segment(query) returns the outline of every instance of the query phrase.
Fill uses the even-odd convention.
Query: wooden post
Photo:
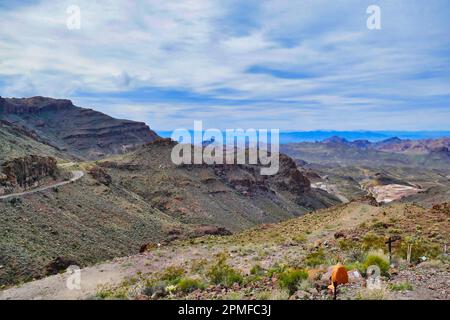
[[[388,238],[388,240],[384,243],[388,245],[389,257],[389,265],[393,264],[392,263],[392,243],[401,239],[401,237],[399,236],[392,236]]]
[[[407,253],[407,262],[410,263],[411,263],[412,246],[412,245],[413,244],[408,244]]]
[[[338,285],[335,281],[333,284],[334,287],[334,291],[333,300],[337,300],[337,289]]]

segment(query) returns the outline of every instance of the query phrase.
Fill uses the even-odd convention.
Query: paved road
[[[84,172],[83,171],[75,170],[76,171],[71,171],[72,175],[71,179],[67,181],[64,181],[51,185],[38,188],[28,191],[20,193],[8,194],[9,195],[0,196],[0,200],[3,200],[15,197],[19,197],[47,190],[53,188],[63,186],[70,183],[78,180],[84,176]]]

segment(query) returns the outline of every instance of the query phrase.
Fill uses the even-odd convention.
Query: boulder
[[[98,182],[106,186],[109,186],[112,182],[112,178],[103,168],[96,166],[95,166],[89,170],[89,174]]]
[[[51,261],[45,268],[45,273],[47,276],[52,275],[54,275],[66,270],[69,266],[74,265],[79,265],[77,262],[68,258],[62,257],[58,257]]]
[[[348,276],[348,279],[349,283],[362,283],[366,280],[364,278],[358,270],[351,270],[347,272]]]

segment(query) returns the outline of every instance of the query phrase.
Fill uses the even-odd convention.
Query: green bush
[[[183,276],[185,272],[183,268],[174,266],[170,266],[163,272],[160,279],[163,281],[165,281],[170,285],[175,285],[180,281]]]
[[[362,249],[366,251],[370,250],[371,249],[385,249],[386,247],[385,241],[383,237],[375,235],[376,234],[371,233],[367,233],[362,240]]]
[[[279,264],[277,263],[270,268],[267,273],[268,277],[271,278],[275,275],[277,275],[285,271],[286,270],[286,266],[283,264]]]
[[[294,269],[290,268],[279,274],[278,275],[279,284],[282,289],[286,289],[288,290],[290,294],[292,294],[296,291],[298,286],[301,282],[301,281],[306,279],[308,278],[308,274],[305,270],[301,269]]]
[[[376,254],[369,254],[366,258],[363,265],[365,270],[366,271],[369,266],[375,265],[379,267],[382,275],[387,275],[389,268],[390,268],[389,263],[385,258],[380,255]]]
[[[188,293],[194,291],[198,289],[204,289],[206,286],[202,280],[194,278],[183,278],[178,282],[177,287],[177,289],[183,292]]]
[[[325,255],[322,249],[320,249],[316,251],[308,254],[305,258],[305,264],[310,267],[315,267],[321,265],[326,264]]]
[[[250,274],[253,275],[260,275],[258,276],[264,275],[265,270],[258,264],[254,265],[250,270]]]
[[[391,284],[389,285],[389,289],[392,291],[411,291],[413,290],[413,286],[408,282],[401,282],[403,283]]]
[[[231,286],[235,283],[242,284],[243,278],[239,271],[234,269],[226,263],[227,255],[225,254],[219,254],[216,263],[210,268],[207,274],[208,278],[210,279],[212,283],[217,284],[221,284],[227,287]]]

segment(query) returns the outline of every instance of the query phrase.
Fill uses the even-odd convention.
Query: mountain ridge
[[[148,127],[145,123],[128,120],[116,119],[100,112],[75,106],[69,99],[56,99],[37,96],[29,98],[0,98],[0,119],[25,128],[30,132],[34,132],[44,140],[49,141],[61,150],[85,159],[96,159],[113,154],[123,153],[134,149],[157,138],[157,134]]]

